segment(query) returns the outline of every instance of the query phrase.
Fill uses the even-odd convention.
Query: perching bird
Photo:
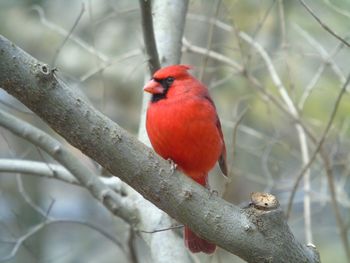
[[[143,89],[152,94],[151,100],[148,107],[146,121],[146,129],[152,145],[155,151],[165,159],[171,159],[182,172],[203,186],[207,186],[207,181],[208,173],[218,161],[223,174],[227,175],[226,152],[225,144],[221,127],[214,103],[209,94],[207,87],[194,77],[187,72],[191,67],[184,65],[173,65],[159,69],[153,76],[153,77]],[[201,252],[210,254],[215,251],[216,245],[209,242],[203,239],[193,232],[187,227],[185,227],[184,234],[185,244],[192,253]]]

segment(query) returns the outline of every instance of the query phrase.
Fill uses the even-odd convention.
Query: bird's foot
[[[214,196],[218,197],[219,195],[218,191],[216,190],[211,190],[208,179],[208,178],[207,176],[205,184],[205,188],[209,190],[210,194],[210,199],[213,195]]]
[[[218,191],[216,190],[210,190],[209,188],[210,194],[210,198],[214,196],[218,197],[219,195]]]
[[[171,173],[174,173],[177,167],[177,165],[172,159],[168,158],[167,160],[169,163],[171,167],[170,168]]]

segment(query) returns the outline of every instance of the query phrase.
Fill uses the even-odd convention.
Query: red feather
[[[173,65],[159,70],[155,73],[152,80],[145,86],[144,90],[152,94],[152,98],[147,111],[146,128],[152,145],[155,151],[165,159],[172,159],[184,173],[203,186],[207,185],[207,179],[208,173],[218,161],[223,174],[227,175],[226,152],[224,140],[220,122],[216,110],[214,103],[210,97],[208,90],[202,83],[188,73],[189,66],[181,65]],[[185,227],[185,244],[193,253],[198,252],[213,253],[216,246],[201,238],[191,231],[189,228]]]

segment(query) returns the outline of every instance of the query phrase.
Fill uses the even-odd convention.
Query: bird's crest
[[[168,77],[180,78],[180,77],[189,75],[188,74],[187,71],[192,68],[190,65],[172,65],[160,69],[154,73],[153,78],[156,79],[164,79]]]

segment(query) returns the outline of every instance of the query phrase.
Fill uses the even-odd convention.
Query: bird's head
[[[155,72],[152,79],[144,86],[144,91],[152,94],[151,102],[155,102],[165,98],[170,88],[175,85],[175,83],[184,79],[189,76],[188,71],[191,67],[187,65],[174,65],[162,68]]]

